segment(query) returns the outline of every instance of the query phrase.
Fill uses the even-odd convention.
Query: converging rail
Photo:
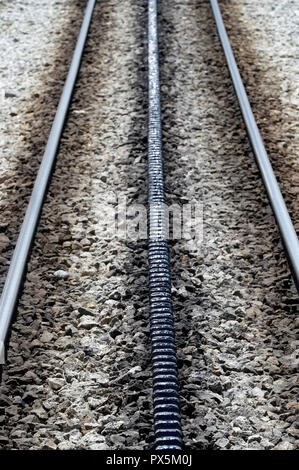
[[[163,170],[161,119],[160,100],[159,65],[158,31],[157,26],[157,0],[149,0],[148,7],[148,78],[149,100],[148,123],[148,193],[149,215],[149,238],[148,245],[151,335],[152,341],[152,361],[154,392],[154,410],[156,449],[181,449],[181,430],[178,391],[177,368],[174,341],[174,323],[171,298],[171,287],[166,221]]]
[[[16,245],[0,301],[0,364],[5,364],[5,343],[8,337],[9,329],[18,299],[27,264],[28,259],[43,202],[51,175],[63,128],[69,108],[71,98],[80,66],[82,55],[96,0],[89,0],[85,12],[85,14],[77,42],[68,74],[60,100],[40,167]]]
[[[217,0],[210,0],[219,35],[225,55],[231,76],[248,133],[262,177],[281,235],[287,255],[297,290],[299,291],[299,243],[298,238],[287,209],[274,173],[258,128],[244,87],[234,56],[224,24]]]

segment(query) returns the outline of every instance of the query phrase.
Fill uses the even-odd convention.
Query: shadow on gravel
[[[145,441],[147,450],[154,445],[153,420],[152,389],[151,364],[151,346],[149,324],[148,277],[147,240],[137,240],[125,242],[129,252],[126,265],[127,278],[133,280],[131,287],[133,293],[132,300],[136,309],[134,317],[136,322],[141,321],[147,334],[146,342],[143,346],[147,354],[138,354],[138,347],[132,361],[132,365],[140,365],[142,369],[141,377],[135,379],[140,402],[139,409],[141,413],[140,420],[137,425],[141,439]],[[129,134],[129,141],[131,149],[126,166],[127,176],[127,187],[130,193],[128,204],[141,204],[147,207],[147,106],[148,102],[147,65],[147,0],[139,0],[140,12],[138,19],[137,42],[140,51],[137,56],[137,79],[134,89],[136,94],[135,109],[132,114],[136,116]]]
[[[193,344],[197,345],[198,352],[200,349],[200,336],[198,331],[191,329],[192,317],[190,312],[201,303],[202,293],[202,288],[195,288],[190,279],[191,272],[195,275],[194,265],[196,261],[186,246],[184,240],[170,240],[169,244],[171,271],[173,308],[175,319],[175,343],[177,351],[179,385],[180,389],[180,402],[183,431],[183,443],[186,429],[185,423],[197,417],[194,403],[190,401],[191,391],[186,380],[192,359],[190,353]],[[180,161],[178,122],[180,111],[175,91],[178,84],[176,70],[177,65],[174,61],[166,66],[168,57],[174,54],[177,44],[174,38],[174,29],[172,24],[166,17],[164,7],[167,11],[168,5],[159,2],[159,39],[160,61],[161,98],[162,116],[163,146],[163,156],[166,203],[170,205],[175,204],[181,205],[190,201],[185,197],[185,189],[191,184]],[[202,441],[198,439],[193,445],[194,450],[203,448]],[[189,434],[190,438],[199,436]]]

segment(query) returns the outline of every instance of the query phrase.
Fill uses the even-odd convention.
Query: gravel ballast
[[[147,115],[146,44],[147,1],[109,0],[97,3],[77,85],[29,265],[28,273],[13,329],[0,392],[0,447],[10,449],[146,449],[153,444],[146,243],[119,238],[103,239],[98,236],[103,204],[115,205],[126,197],[128,203],[146,204],[146,157]],[[191,240],[171,241],[172,276],[184,441],[188,449],[297,449],[296,414],[298,407],[298,341],[297,298],[268,200],[249,145],[208,2],[165,0],[159,2],[161,82],[166,190],[169,203],[200,202],[203,207],[203,240],[196,248]],[[0,164],[0,239],[1,283],[5,279],[11,252],[55,111],[83,15],[85,2],[39,1],[2,2],[0,11],[5,23],[0,32],[0,44],[8,51],[0,68],[3,126],[0,137],[3,143]],[[298,126],[295,119],[298,105],[295,29],[295,1],[284,0],[274,7],[272,1],[219,1],[249,97],[293,221],[298,221]]]

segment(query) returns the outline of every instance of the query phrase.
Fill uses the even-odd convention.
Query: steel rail
[[[279,187],[258,128],[238,69],[222,17],[217,0],[210,0],[219,35],[236,93],[252,146],[262,177],[281,235],[293,276],[294,282],[299,292],[299,242],[297,236]]]
[[[155,428],[155,449],[181,449],[182,444],[177,374],[177,367],[174,340],[174,322],[171,298],[171,285],[168,246],[168,240],[166,230],[166,214],[164,188],[162,144],[160,98],[158,33],[157,22],[157,0],[148,0],[148,94],[149,100],[148,123],[148,190],[149,224],[148,254],[149,270],[150,330],[151,328],[153,385],[154,416]]]
[[[89,0],[85,12],[81,28],[73,55],[72,60],[50,133],[31,196],[21,228],[13,255],[1,298],[0,303],[0,364],[5,364],[5,343],[8,337],[9,329],[17,303],[21,288],[22,282],[39,218],[43,202],[54,164],[62,132],[66,118],[80,65],[84,47],[88,32],[96,0]]]

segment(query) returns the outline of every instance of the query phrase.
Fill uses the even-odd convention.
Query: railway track
[[[148,105],[148,184],[149,230],[148,252],[151,337],[152,345],[153,397],[155,428],[155,448],[160,449],[178,449],[182,447],[180,410],[178,393],[177,362],[174,343],[175,326],[172,308],[170,270],[169,266],[168,243],[165,233],[166,222],[163,167],[159,66],[157,14],[157,0],[148,0],[148,86],[149,94]],[[68,110],[93,10],[96,2],[89,1],[69,73],[33,192],[19,237],[1,299],[0,310],[0,340],[2,361],[11,323],[16,306],[42,204],[48,184],[62,131]],[[217,1],[211,0],[211,5],[233,81],[251,142],[284,243],[297,287],[299,270],[298,241],[283,200],[254,119],[229,43],[221,16]]]

